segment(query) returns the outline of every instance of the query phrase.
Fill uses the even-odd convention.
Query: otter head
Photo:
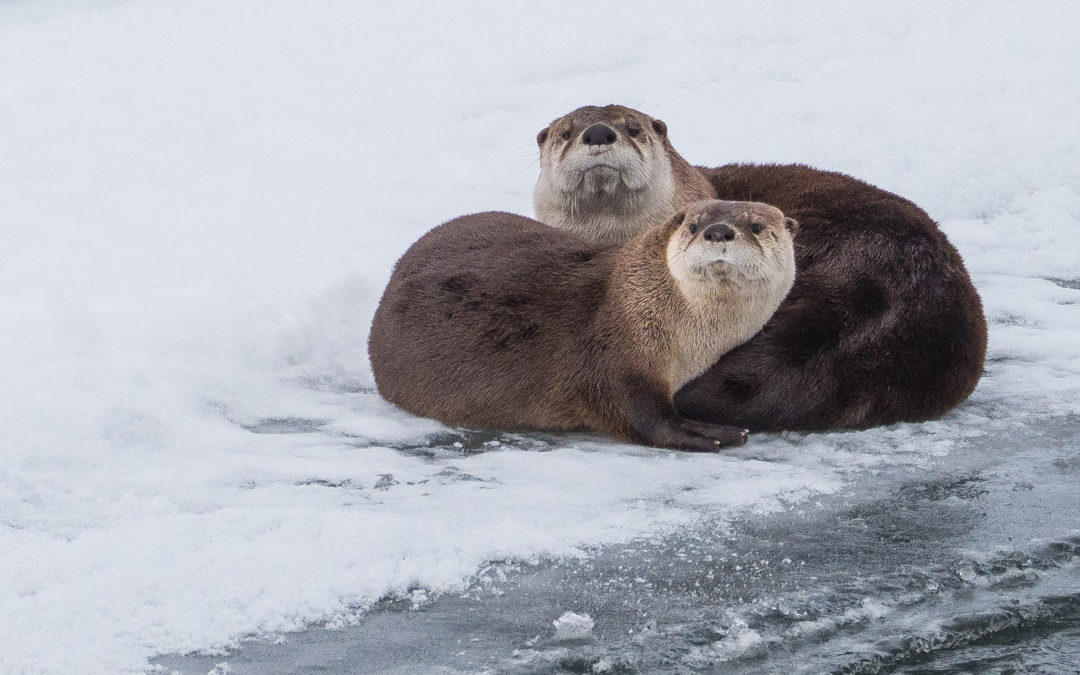
[[[762,203],[712,200],[694,203],[679,213],[668,223],[673,230],[667,244],[668,267],[683,296],[692,301],[720,292],[727,294],[733,289],[761,292],[775,299],[774,310],[793,285],[795,270],[793,239],[799,226],[794,219],[786,217],[778,208]]]
[[[534,205],[538,219],[552,226],[570,231],[595,243],[607,245],[625,241],[667,218],[677,207],[675,180],[672,173],[672,158],[685,163],[670,146],[664,122],[627,107],[610,105],[602,107],[585,106],[555,120],[538,133],[541,171],[534,192]]]

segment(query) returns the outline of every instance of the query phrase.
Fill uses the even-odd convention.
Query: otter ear
[[[656,119],[652,119],[652,127],[656,133],[662,137],[667,135],[667,125],[662,120]]]
[[[785,217],[784,223],[786,228],[793,237],[797,233],[799,229],[799,223],[794,219],[789,217]]]
[[[686,215],[686,210],[678,212],[674,215],[671,221],[673,225],[677,226],[683,223],[685,219]]]
[[[546,127],[538,133],[536,138],[538,145],[542,146],[548,138],[550,127]]]

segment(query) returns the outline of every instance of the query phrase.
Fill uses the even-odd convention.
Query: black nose
[[[587,145],[602,145],[613,144],[617,138],[616,132],[605,124],[594,124],[585,130],[582,136],[583,142]]]
[[[735,230],[725,224],[714,224],[705,229],[702,236],[707,241],[713,242],[728,241],[732,241],[736,235]]]

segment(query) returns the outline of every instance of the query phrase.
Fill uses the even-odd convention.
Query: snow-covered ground
[[[0,672],[138,672],[156,655],[212,650],[313,625],[347,626],[380,599],[466,589],[488,562],[591,556],[603,547],[676,535],[703,523],[750,522],[799,504],[812,511],[828,495],[858,494],[889,472],[942,472],[962,462],[993,465],[1049,419],[1080,432],[1080,10],[1076,3],[706,3],[669,8],[655,3],[414,3],[10,0],[0,4],[0,648]],[[399,412],[376,397],[366,355],[367,326],[394,261],[423,231],[458,214],[495,208],[529,214],[537,167],[536,131],[575,106],[614,101],[665,119],[676,147],[693,163],[796,161],[847,172],[913,199],[937,219],[964,256],[985,304],[992,335],[986,375],[970,401],[941,421],[851,433],[754,437],[741,451],[715,456],[673,454],[580,435],[531,438],[455,431]],[[1057,502],[1058,537],[1075,535],[1080,497]]]

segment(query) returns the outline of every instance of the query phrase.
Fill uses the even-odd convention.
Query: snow
[[[767,3],[669,8],[647,3],[547,4],[505,3],[495,8],[331,2],[18,0],[0,5],[0,314],[0,672],[140,672],[158,654],[217,649],[313,624],[342,625],[387,594],[418,598],[458,588],[489,561],[587,555],[596,548],[736,514],[764,514],[795,502],[814,509],[814,495],[858,488],[860,476],[892,467],[931,468],[961,444],[986,434],[1026,433],[1044,419],[1080,411],[1080,47],[1075,39],[1080,10],[1074,3]],[[941,421],[854,433],[758,436],[740,452],[699,457],[620,445],[592,435],[532,439],[462,435],[379,401],[366,359],[367,326],[395,259],[425,230],[455,215],[493,208],[530,214],[538,129],[579,104],[629,104],[666,120],[676,147],[694,163],[797,161],[848,172],[915,200],[937,219],[961,252],[982,295],[991,329],[988,371],[969,403]]]
[[[587,638],[591,633],[595,623],[591,616],[587,614],[580,614],[570,611],[563,613],[560,617],[552,622],[555,629],[555,640],[574,640]]]

